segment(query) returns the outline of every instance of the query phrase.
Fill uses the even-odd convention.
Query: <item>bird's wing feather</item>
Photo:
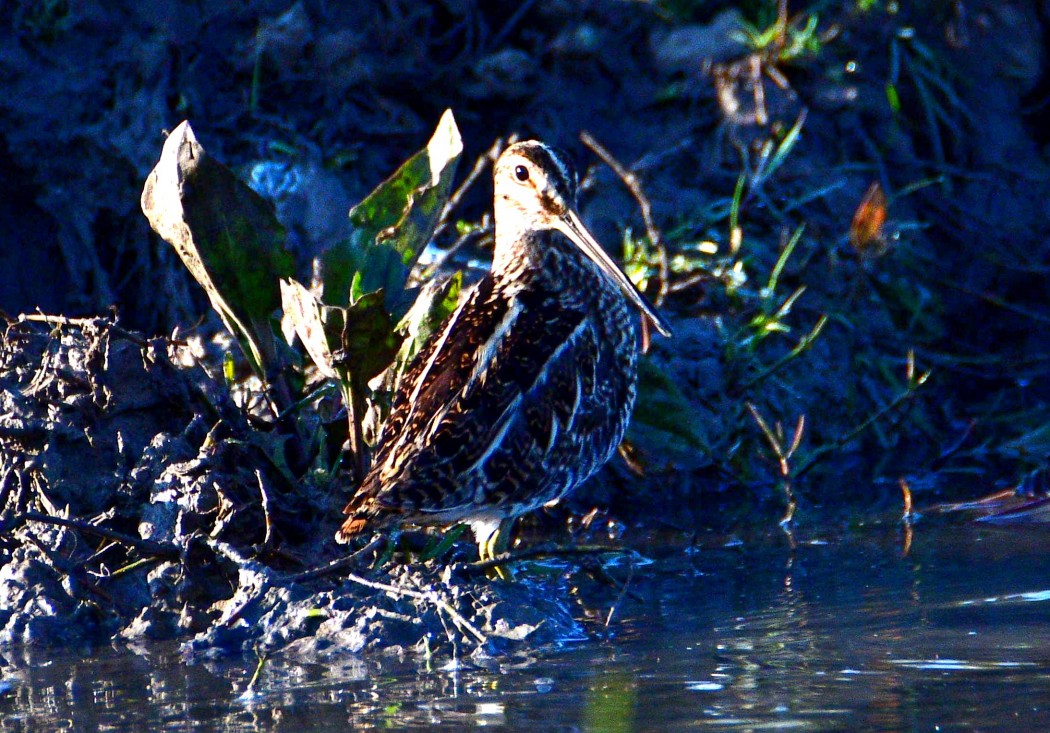
[[[488,314],[490,318],[500,317],[506,305],[494,297],[494,279],[488,275],[470,292],[465,300],[427,341],[411,363],[399,382],[392,401],[391,411],[383,427],[381,444],[373,465],[382,466],[393,447],[399,440],[406,424],[418,415],[425,415],[446,400],[455,387],[455,376],[463,368],[462,359],[476,349],[486,336],[471,314],[481,312]]]
[[[529,288],[511,296],[499,289],[490,276],[481,282],[469,299],[421,351],[399,387],[375,466],[345,511],[352,514],[367,504],[398,512],[444,512],[473,501],[470,477],[487,459],[514,465],[513,454],[534,452],[552,441],[552,414],[564,422],[579,403],[576,357],[578,341],[594,341],[583,312],[557,301],[555,295],[540,288]]]

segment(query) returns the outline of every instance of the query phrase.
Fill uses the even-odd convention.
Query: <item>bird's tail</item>
[[[368,479],[366,479],[366,483],[361,486],[343,511],[348,516],[340,528],[336,533],[335,538],[338,543],[344,544],[368,530],[377,527],[382,524],[381,519],[385,512],[375,499],[375,490],[369,490]]]
[[[334,537],[338,543],[343,544],[349,543],[352,539],[365,531],[368,527],[369,521],[366,517],[352,516],[347,518]]]

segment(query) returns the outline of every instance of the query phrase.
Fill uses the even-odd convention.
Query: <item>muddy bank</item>
[[[573,560],[554,573],[528,573],[523,586],[493,583],[467,566],[472,548],[464,541],[440,561],[374,570],[375,551],[310,582],[293,578],[338,557],[331,540],[350,487],[345,475],[293,475],[272,460],[279,437],[259,412],[239,356],[233,386],[220,377],[231,342],[212,343],[221,326],[167,244],[150,235],[137,200],[168,129],[188,117],[208,147],[275,203],[304,282],[318,253],[345,235],[345,211],[423,143],[444,108],[454,109],[466,141],[465,170],[497,139],[516,131],[568,147],[584,169],[584,218],[674,319],[676,339],[654,343],[626,452],[564,507],[530,520],[545,531],[599,508],[617,526],[646,523],[678,529],[777,521],[792,496],[801,522],[831,504],[859,514],[898,505],[903,478],[921,505],[1023,484],[1046,468],[1045,427],[1050,397],[1044,276],[1050,259],[1046,34],[1050,8],[1034,1],[935,3],[932,10],[853,3],[795,3],[777,42],[775,4],[612,3],[462,4],[413,3],[398,13],[282,2],[212,4],[204,18],[175,3],[21,4],[1,28],[0,66],[10,91],[3,99],[1,195],[0,310],[94,316],[116,305],[129,332],[105,322],[11,321],[5,328],[0,367],[0,640],[55,643],[113,636],[187,639],[194,648],[297,644],[357,649],[454,644],[488,650],[547,643],[587,631],[568,587],[587,573]],[[487,258],[485,222],[491,195],[484,168],[437,242],[442,250],[466,240],[456,265]],[[586,128],[636,175],[653,219],[644,221],[636,195],[577,136]],[[875,182],[885,197],[864,228],[852,225]],[[311,419],[338,422],[337,407]]]
[[[0,392],[4,397],[0,436],[7,460],[2,484],[5,512],[0,534],[0,644],[69,644],[106,639],[184,639],[188,651],[284,648],[317,656],[375,651],[492,655],[586,636],[571,610],[569,576],[579,571],[563,561],[516,583],[492,582],[483,570],[473,568],[470,542],[432,561],[372,568],[377,557],[400,558],[412,538],[388,550],[374,543],[348,560],[332,540],[347,493],[344,485],[308,479],[293,484],[279,468],[267,464],[261,444],[268,436],[249,426],[223,384],[198,367],[183,366],[188,348],[164,339],[145,340],[102,319],[76,323],[26,321],[7,325],[0,347]]]

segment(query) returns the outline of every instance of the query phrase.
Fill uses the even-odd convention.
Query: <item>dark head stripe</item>
[[[570,205],[574,202],[578,183],[577,174],[571,162],[570,156],[562,150],[550,147],[537,141],[530,141],[522,144],[516,152],[534,164],[546,173],[550,184]]]

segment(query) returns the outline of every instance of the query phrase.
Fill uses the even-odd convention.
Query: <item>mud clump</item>
[[[525,583],[494,583],[464,562],[374,566],[375,552],[346,559],[332,539],[346,493],[337,483],[309,477],[296,482],[273,460],[276,437],[234,401],[227,386],[198,364],[184,367],[186,344],[164,338],[145,339],[105,319],[34,318],[8,323],[0,344],[0,644],[60,645],[118,639],[181,639],[188,653],[221,653],[245,648],[326,656],[372,652],[435,651],[443,647],[484,656],[580,637],[584,632],[567,608],[568,587],[561,575]]]

